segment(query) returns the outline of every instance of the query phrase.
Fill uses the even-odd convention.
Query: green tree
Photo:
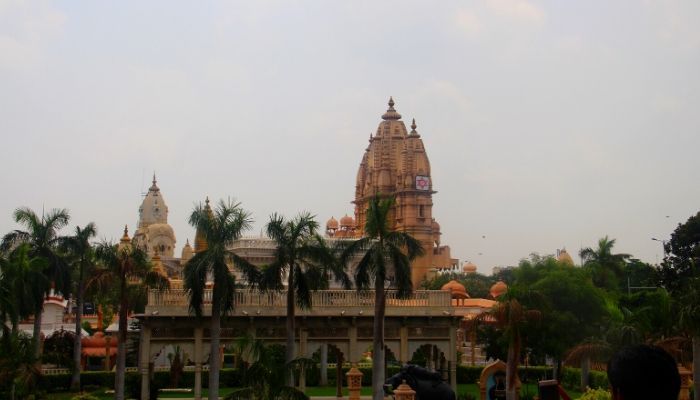
[[[581,249],[580,256],[582,258],[584,267],[590,270],[592,274],[594,283],[598,286],[611,290],[618,291],[625,277],[624,270],[626,261],[631,256],[627,254],[616,254],[612,252],[616,239],[610,239],[606,236],[598,240],[598,248],[593,248],[589,247]]]
[[[16,331],[12,332],[4,324],[0,324],[0,394],[2,398],[11,399],[25,399],[36,390],[36,385],[41,373],[35,361],[33,345],[33,340],[21,332]]]
[[[292,364],[286,364],[282,354],[275,352],[273,347],[266,347],[263,340],[247,335],[237,339],[234,351],[238,358],[242,363],[242,385],[224,398],[228,400],[309,400],[308,396],[290,385],[285,384],[285,372],[301,364],[313,363],[308,359],[295,360]]]
[[[508,344],[506,375],[506,400],[512,400],[517,399],[515,384],[517,380],[517,371],[520,360],[522,348],[522,333],[528,325],[541,319],[541,311],[527,308],[520,301],[526,296],[512,287],[510,287],[506,293],[498,297],[497,302],[492,309],[477,316],[477,320],[481,322],[490,321],[496,328],[501,330],[503,337],[507,340]]]
[[[80,389],[81,334],[83,307],[85,292],[86,275],[90,274],[95,265],[95,252],[91,240],[95,238],[97,232],[95,224],[91,222],[82,228],[76,225],[73,235],[64,237],[61,241],[60,246],[63,251],[67,254],[68,258],[76,277],[74,292],[76,310],[75,313],[75,332],[73,348],[73,359],[71,385],[71,390],[76,391]]]
[[[0,258],[0,320],[10,322],[13,332],[17,332],[20,319],[27,318],[35,312],[37,302],[43,303],[43,288],[50,283],[44,273],[47,261],[43,258],[29,256],[29,244],[22,243],[10,251],[7,257]]]
[[[412,292],[411,271],[411,261],[425,252],[419,241],[406,232],[393,231],[389,217],[391,208],[393,204],[393,198],[380,199],[379,195],[369,200],[366,223],[364,229],[365,237],[349,243],[343,252],[341,259],[344,266],[351,258],[357,255],[362,256],[355,270],[355,282],[358,290],[367,290],[373,285],[375,291],[374,310],[372,367],[372,391],[374,400],[383,400],[383,385],[385,381],[385,361],[384,324],[386,301],[386,286],[388,282],[390,289],[395,289],[399,298],[408,298]]]
[[[5,250],[16,248],[21,242],[29,245],[28,251],[31,258],[39,257],[47,260],[42,272],[47,279],[41,280],[36,280],[32,283],[39,285],[31,291],[39,296],[35,300],[33,336],[34,346],[34,354],[37,361],[41,356],[41,343],[40,339],[43,304],[43,298],[50,293],[53,286],[58,293],[68,296],[71,290],[70,271],[64,259],[57,251],[57,245],[60,239],[58,235],[59,230],[66,226],[70,218],[67,209],[53,209],[39,216],[32,210],[28,208],[17,208],[13,215],[15,221],[26,228],[26,230],[16,230],[5,235],[1,247]]]
[[[233,266],[253,268],[246,261],[229,250],[233,241],[241,237],[243,231],[250,228],[251,222],[249,213],[240,207],[240,203],[220,201],[213,211],[207,198],[204,206],[198,205],[190,215],[189,222],[197,231],[199,245],[194,256],[189,260],[184,269],[184,287],[189,296],[189,307],[200,319],[204,300],[206,283],[209,278],[213,280],[211,303],[210,338],[211,349],[209,362],[210,366],[209,377],[209,400],[218,400],[220,361],[219,349],[220,345],[221,317],[233,310],[236,284],[234,275],[230,272]]]
[[[672,234],[670,240],[664,243],[665,255],[660,272],[661,282],[677,301],[678,318],[681,328],[687,332],[692,338],[693,358],[693,382],[700,382],[700,211],[696,215],[692,216],[683,224],[679,224]],[[696,388],[694,396],[695,400],[700,400],[700,391]]]
[[[169,283],[167,279],[152,269],[146,253],[137,247],[132,245],[125,226],[124,234],[119,244],[114,244],[107,242],[100,243],[96,249],[96,255],[98,262],[92,280],[93,284],[106,290],[113,285],[116,289],[119,306],[117,358],[115,381],[115,399],[124,400],[124,385],[126,361],[126,347],[128,328],[128,316],[139,304],[144,305],[148,287],[154,287],[163,289],[168,287]]]
[[[318,224],[310,213],[302,213],[293,219],[287,220],[281,215],[273,214],[267,225],[267,235],[277,243],[273,262],[254,274],[248,273],[248,279],[264,291],[284,289],[283,278],[286,274],[286,307],[287,311],[286,326],[286,364],[290,364],[296,357],[295,350],[295,307],[306,309],[312,307],[311,292],[315,290],[327,288],[331,276],[343,284],[346,288],[350,288],[350,280],[341,265],[336,260],[332,251],[317,232]],[[289,386],[293,386],[294,377],[290,370],[287,378]]]

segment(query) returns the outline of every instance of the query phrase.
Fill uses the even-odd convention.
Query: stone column
[[[450,385],[453,391],[457,392],[457,372],[456,374],[458,360],[457,359],[457,351],[456,347],[457,343],[457,329],[456,322],[452,321],[450,328],[450,340],[448,354],[445,356],[448,360],[449,375]]]
[[[410,361],[409,357],[408,334],[408,326],[401,326],[399,330],[400,338],[400,343],[399,360],[402,365],[406,364]]]
[[[327,372],[328,372],[328,343],[323,343],[320,348],[320,386],[327,386],[328,382]]]
[[[194,391],[194,396],[195,400],[201,400],[202,396],[202,365],[203,327],[195,327],[194,330],[194,358],[195,368]]]
[[[151,329],[148,320],[144,320],[141,329],[140,357],[139,368],[141,376],[141,400],[148,400],[150,397],[150,390],[149,383],[150,385],[149,369],[150,353]]]
[[[352,363],[359,362],[359,358],[357,355],[357,327],[354,323],[353,325],[349,326],[348,332],[349,338],[349,348],[348,361]]]

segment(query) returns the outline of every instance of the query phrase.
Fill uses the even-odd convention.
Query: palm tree
[[[49,284],[47,279],[43,272],[46,265],[46,260],[42,258],[29,256],[29,244],[22,243],[9,253],[8,257],[0,257],[0,321],[9,321],[11,325],[13,334],[18,331],[19,320],[28,317],[36,311],[36,301],[43,302],[43,287]]]
[[[220,201],[213,212],[210,207],[208,198],[204,207],[200,205],[193,210],[189,220],[190,224],[197,229],[197,241],[194,255],[184,267],[184,287],[190,298],[189,307],[198,317],[202,317],[202,308],[206,283],[210,276],[213,280],[211,307],[210,344],[209,399],[214,400],[218,399],[220,358],[219,350],[220,344],[221,317],[234,309],[235,278],[228,267],[232,263],[238,266],[253,267],[229,249],[233,241],[241,237],[242,232],[251,226],[250,214],[242,209],[239,203]]]
[[[264,267],[263,271],[246,270],[247,279],[262,290],[280,290],[284,289],[283,276],[287,277],[286,307],[287,311],[286,328],[287,335],[286,348],[286,364],[290,364],[295,358],[295,306],[305,310],[311,307],[311,291],[326,288],[330,274],[345,287],[350,288],[350,280],[341,265],[334,258],[332,250],[328,247],[322,237],[317,234],[318,224],[310,213],[306,212],[300,214],[292,220],[286,220],[283,216],[276,214],[272,215],[267,225],[267,235],[276,242],[275,258],[274,262]],[[294,377],[290,370],[287,379],[290,386],[294,385]]]
[[[509,343],[507,356],[506,379],[506,400],[513,400],[518,399],[515,386],[517,379],[517,372],[522,346],[522,340],[521,331],[527,322],[538,321],[541,319],[541,312],[537,310],[528,309],[522,305],[518,299],[519,294],[514,288],[509,288],[508,291],[497,298],[497,302],[492,309],[477,316],[477,320],[481,322],[488,321],[494,324],[498,329],[502,330],[503,334]]]
[[[124,400],[124,387],[128,314],[133,311],[138,302],[142,302],[146,295],[146,290],[150,287],[165,288],[169,287],[169,280],[153,270],[145,252],[137,247],[132,245],[125,226],[124,234],[119,244],[114,244],[107,242],[100,243],[95,250],[98,262],[91,283],[99,287],[108,288],[113,286],[113,282],[117,282],[116,289],[119,305],[117,357],[115,380],[115,399]]]
[[[341,257],[342,264],[346,265],[353,256],[362,255],[355,271],[355,282],[358,290],[368,290],[373,283],[375,292],[374,310],[372,366],[372,388],[374,400],[383,400],[383,386],[385,379],[384,323],[386,299],[386,284],[389,283],[389,288],[396,289],[398,298],[405,298],[411,295],[412,287],[410,265],[412,260],[424,253],[421,243],[406,232],[392,231],[389,215],[393,202],[393,198],[380,199],[377,195],[368,203],[367,218],[364,229],[365,237],[352,242],[347,245]]]
[[[603,238],[599,239],[597,249],[589,247],[581,249],[579,253],[584,265],[592,270],[594,274],[594,280],[597,286],[602,287],[607,287],[611,289],[618,289],[619,285],[624,277],[624,267],[626,260],[632,257],[628,254],[613,254],[612,250],[617,239],[609,239],[607,235]],[[611,274],[614,278],[615,282],[613,284]]]
[[[253,337],[248,334],[238,339],[235,346],[235,351],[239,360],[243,361],[242,385],[224,398],[228,400],[309,400],[308,396],[294,387],[285,384],[285,375],[288,364],[270,347],[265,346],[264,341]],[[313,361],[308,359],[295,360],[294,364],[308,364],[313,365]]]
[[[34,355],[38,361],[41,355],[41,342],[40,338],[43,306],[43,298],[50,293],[52,286],[59,292],[66,296],[70,294],[70,272],[64,260],[56,250],[59,240],[58,231],[67,225],[70,217],[66,209],[53,209],[39,217],[35,212],[28,208],[17,208],[13,215],[16,222],[26,227],[26,231],[16,230],[4,236],[2,246],[3,250],[13,249],[21,243],[27,243],[29,247],[29,256],[44,258],[46,262],[43,272],[47,279],[35,282],[42,285],[32,292],[40,296],[35,301],[33,334],[34,346]]]
[[[71,381],[71,389],[75,391],[80,390],[80,370],[81,348],[81,326],[83,310],[83,304],[85,292],[85,276],[95,264],[95,255],[93,246],[90,242],[96,235],[97,230],[95,224],[91,222],[81,229],[78,225],[75,228],[74,235],[63,238],[60,247],[70,256],[74,269],[78,274],[75,291],[75,306],[76,304],[75,321],[74,351],[73,358],[73,371]]]

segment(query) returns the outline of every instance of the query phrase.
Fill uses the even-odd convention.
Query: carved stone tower
[[[408,133],[400,114],[394,108],[394,101],[390,97],[388,110],[384,114],[375,134],[370,136],[369,144],[363,156],[357,175],[355,197],[355,217],[358,234],[361,235],[365,224],[368,201],[376,194],[395,197],[395,204],[390,214],[393,229],[408,232],[422,243],[425,252],[424,256],[414,261],[412,267],[412,281],[415,288],[423,280],[431,269],[445,267],[444,262],[450,262],[449,248],[440,246],[440,227],[432,217],[432,197],[434,193],[429,162],[423,143],[414,120],[411,126],[412,130]]]
[[[134,235],[134,240],[135,244],[147,252],[150,257],[157,255],[168,258],[173,257],[176,240],[174,232],[171,226],[167,223],[168,208],[165,203],[159,188],[154,173],[152,184],[139,209],[139,217],[138,228]]]

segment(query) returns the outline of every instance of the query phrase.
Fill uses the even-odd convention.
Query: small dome
[[[339,225],[338,221],[333,217],[331,217],[326,223],[326,229],[338,229]]]
[[[433,232],[440,232],[440,224],[434,219],[432,219],[432,228]]]
[[[563,249],[559,251],[559,256],[558,254],[557,260],[562,263],[565,264],[572,266],[574,265],[573,259],[572,258],[566,250],[567,249]]]
[[[175,237],[173,228],[169,224],[165,223],[156,223],[148,226],[148,233],[150,237],[165,236],[174,239]]]
[[[494,299],[497,298],[507,292],[508,287],[507,286],[503,281],[500,280],[494,284],[490,289],[490,294]]]
[[[469,296],[466,291],[465,287],[460,283],[455,280],[451,280],[440,288],[444,291],[450,291],[451,289],[452,298],[458,299],[462,299],[469,298]]]
[[[340,219],[340,226],[343,227],[354,227],[355,223],[354,219],[346,214],[345,216]]]
[[[463,272],[468,273],[473,273],[477,271],[477,266],[473,263],[469,261],[463,264]]]

